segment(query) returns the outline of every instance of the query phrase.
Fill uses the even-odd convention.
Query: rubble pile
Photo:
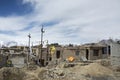
[[[65,72],[61,69],[47,69],[49,70],[44,70],[39,73],[39,78],[42,80],[49,80],[47,79],[52,80],[61,80],[65,78]]]
[[[31,67],[19,68],[7,67],[0,69],[0,80],[118,80],[115,76],[113,71],[110,69],[104,66],[99,64],[100,63],[91,63],[87,65],[80,65],[78,64],[73,66],[65,67],[63,67],[67,64],[65,63],[61,63],[56,66],[51,68],[47,67],[29,66]]]
[[[71,67],[66,68],[58,67],[58,66],[55,68],[53,68],[46,70],[43,71],[41,76],[39,77],[43,80],[116,80],[116,78],[114,76],[113,71],[99,64],[95,63],[90,63],[92,64],[81,66],[82,65],[78,65]]]
[[[25,76],[25,71],[24,73],[21,69],[10,67],[12,68],[4,67],[6,68],[2,68],[0,71],[0,80],[23,80],[24,76]]]
[[[103,66],[107,67],[111,67],[111,64],[110,59],[98,59],[100,60],[95,60],[94,63],[98,63]]]

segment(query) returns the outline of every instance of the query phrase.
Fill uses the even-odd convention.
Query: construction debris
[[[6,67],[4,69],[3,67],[0,71],[0,80],[23,80],[23,79],[25,75],[25,71],[24,73],[21,69],[17,68],[15,68],[9,67],[11,68]]]
[[[86,65],[86,63],[82,62],[76,63],[74,66],[70,67],[63,67],[67,64],[64,62],[62,62],[56,66],[50,67],[52,68],[46,67],[40,67],[33,65],[29,65],[29,67],[19,68],[9,67],[5,67],[0,69],[0,80],[118,80],[120,79],[119,75],[120,75],[117,71],[117,73],[113,71],[113,70],[105,66],[100,64],[101,63],[97,63],[101,60],[97,61],[92,63],[90,63]],[[82,65],[85,64],[84,66]],[[117,74],[117,77],[116,75]]]

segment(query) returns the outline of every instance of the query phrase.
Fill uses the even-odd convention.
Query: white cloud
[[[0,30],[5,31],[10,31],[19,30],[24,28],[28,25],[28,21],[24,18],[26,17],[18,16],[12,16],[8,17],[0,17]]]
[[[23,3],[31,3],[31,5],[34,9],[35,10],[31,13],[27,15],[23,16],[19,16],[5,17],[7,18],[2,17],[2,19],[0,16],[0,30],[11,30],[15,32],[17,34],[15,40],[18,41],[26,41],[27,43],[27,39],[26,35],[29,33],[33,34],[32,35],[32,41],[38,41],[40,38],[40,31],[41,25],[45,23],[56,22],[55,24],[45,26],[45,29],[46,31],[44,35],[44,40],[48,39],[51,44],[51,42],[66,43],[78,43],[78,44],[86,42],[92,42],[97,41],[97,40],[111,37],[116,38],[120,38],[119,36],[120,34],[119,30],[120,28],[120,22],[119,24],[120,18],[120,4],[119,6],[120,1],[118,0],[94,0],[24,0]],[[31,24],[31,22],[36,22],[36,23],[33,28],[30,29],[25,31],[18,31],[22,29],[23,29]],[[10,38],[14,40],[14,36],[10,36],[8,35],[6,39]],[[3,35],[2,38],[4,38]]]

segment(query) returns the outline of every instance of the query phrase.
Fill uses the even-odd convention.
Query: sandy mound
[[[32,67],[28,69],[29,68],[20,68],[22,69],[16,68],[12,68],[14,67],[8,68],[9,67],[0,69],[0,80],[118,80],[114,78],[113,71],[110,69],[106,67],[101,65],[98,63],[91,63],[87,65],[76,65],[73,67],[63,68],[65,67],[56,67],[48,69],[46,67],[42,68],[41,68],[37,66],[32,66]],[[63,65],[62,63],[61,66]]]
[[[24,76],[25,76],[25,73],[21,70],[17,68],[12,68],[14,67],[10,68],[7,67],[0,69],[0,80],[23,80]]]
[[[113,73],[112,70],[109,69],[105,67],[100,65],[100,64],[95,63],[91,63],[91,64],[84,66],[83,66],[79,68],[76,68],[79,69],[80,74],[81,73],[85,74],[89,74],[97,76],[102,75],[111,75]],[[75,70],[77,71],[79,71],[77,70]]]
[[[84,66],[82,66],[78,65],[72,68],[68,69],[68,73],[69,72],[68,74],[73,74],[72,76],[74,77],[74,75],[76,79],[78,79],[83,80],[81,79],[88,80],[115,80],[113,73],[113,71],[112,70],[101,65],[97,63],[91,63],[91,64]]]

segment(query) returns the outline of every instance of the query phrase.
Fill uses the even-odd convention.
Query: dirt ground
[[[100,61],[95,61],[97,62],[89,63],[88,64],[81,62],[83,63],[79,62],[79,64],[71,65],[71,64],[66,66],[66,63],[63,62],[56,66],[54,66],[51,68],[47,67],[43,67],[41,68],[37,66],[35,66],[33,65],[28,68],[27,67],[23,68],[6,67],[0,69],[0,80],[120,80],[120,72],[116,72],[111,69],[108,65],[108,64],[104,62],[104,63]],[[116,76],[117,74],[117,78]]]

